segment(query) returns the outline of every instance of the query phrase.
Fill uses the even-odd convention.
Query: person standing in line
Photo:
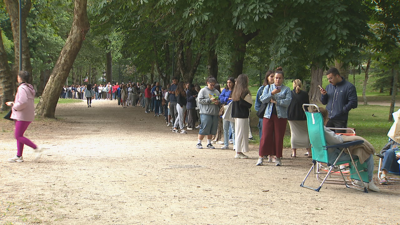
[[[94,84],[94,89],[93,87],[95,94],[95,98],[97,101],[98,97],[98,88],[97,84]]]
[[[177,100],[175,95],[175,91],[177,87],[178,82],[178,78],[176,77],[175,76],[172,80],[172,83],[169,89],[168,88],[169,96],[169,107],[170,111],[171,119],[170,121],[172,125],[174,125],[176,118],[176,108]]]
[[[132,104],[133,106],[137,106],[138,100],[138,89],[136,84],[135,81],[132,85]]]
[[[195,128],[196,116],[197,116],[196,109],[196,98],[198,93],[196,92],[193,84],[189,84],[189,86],[187,92],[187,102],[186,106],[188,113],[188,125],[187,130],[192,130]]]
[[[255,103],[254,107],[257,112],[261,106],[260,96],[262,95],[264,88],[268,86],[269,85],[274,83],[274,75],[275,75],[274,71],[270,70],[269,69],[266,73],[265,78],[263,84],[258,90],[256,96]],[[262,134],[262,130],[263,118],[259,118],[258,126],[259,134],[259,138],[261,141]]]
[[[93,89],[91,84],[88,84],[86,89],[85,90],[85,95],[87,99],[87,102],[88,108],[91,107],[92,99],[95,94],[94,90]]]
[[[287,109],[291,101],[291,91],[289,87],[283,85],[284,79],[284,74],[281,67],[277,67],[274,78],[274,84],[271,84],[269,88],[264,88],[263,94],[261,95],[260,100],[263,103],[268,103],[265,112],[263,122],[262,137],[260,142],[259,151],[259,158],[256,164],[257,166],[261,166],[263,163],[263,156],[269,156],[269,161],[272,161],[272,156],[275,156],[276,166],[281,166],[282,164],[281,160],[283,147],[283,140],[286,129],[287,119]]]
[[[121,93],[121,104],[123,108],[126,108],[127,106],[126,107],[127,103],[128,93],[127,88],[125,84],[122,84]]]
[[[181,131],[180,133],[182,134],[186,134],[187,133],[184,129],[184,113],[186,109],[186,103],[187,101],[186,94],[183,81],[179,82],[175,91],[175,95],[177,100],[176,109],[176,110],[178,114],[174,123],[174,127],[172,131],[177,133],[178,131],[178,126]]]
[[[128,84],[127,93],[128,91],[127,106],[132,105],[133,105],[133,90],[131,84]]]
[[[198,95],[198,99],[200,114],[200,121],[201,121],[198,138],[198,142],[196,146],[199,150],[203,148],[201,143],[205,136],[207,136],[207,142],[208,140],[207,148],[211,149],[215,149],[211,142],[212,140],[212,136],[216,134],[218,125],[219,109],[219,103],[220,105],[219,99],[214,97],[220,95],[220,92],[213,88],[217,83],[215,77],[209,77],[207,80],[207,86],[201,89]]]
[[[115,101],[117,98],[117,90],[119,87],[119,83],[118,82],[113,86],[112,87],[112,97]]]
[[[148,84],[146,89],[145,90],[144,95],[145,93],[145,113],[149,113],[150,111],[150,103],[152,94],[151,93],[151,88],[150,84]]]
[[[240,159],[246,159],[249,157],[243,153],[249,151],[249,143],[248,145],[249,139],[248,140],[249,132],[249,124],[248,120],[250,113],[250,109],[252,105],[252,98],[250,92],[248,88],[248,76],[244,74],[238,75],[235,85],[235,87],[232,92],[232,116],[235,120],[235,133],[236,153],[235,158]]]
[[[303,109],[303,104],[309,104],[309,98],[308,93],[302,90],[302,84],[301,80],[297,79],[293,81],[293,89],[291,93],[292,100],[288,108],[288,121],[290,126],[291,134],[291,144],[292,152],[291,157],[296,157],[296,152],[297,148],[307,148],[307,155],[311,156],[309,136],[308,137],[307,119],[305,113]]]
[[[17,141],[17,155],[7,161],[12,162],[17,162],[19,163],[24,162],[23,154],[24,144],[34,149],[36,156],[35,161],[39,160],[42,153],[42,149],[30,140],[24,136],[24,134],[30,124],[34,119],[35,115],[34,110],[34,103],[35,91],[32,85],[27,82],[32,79],[30,75],[27,71],[20,71],[17,77],[17,80],[19,84],[15,98],[14,102],[10,101],[5,103],[6,105],[12,107],[12,112],[11,117],[15,122],[15,137]]]
[[[102,92],[103,86],[101,83],[98,88],[98,94],[99,98],[97,99],[101,100],[102,98]]]
[[[220,96],[219,97],[221,104],[223,104],[227,105],[232,102],[232,93],[234,89],[235,85],[235,80],[233,77],[229,77],[231,78],[228,78],[227,83],[225,87],[222,91]],[[234,135],[235,129],[235,123],[228,120],[223,119],[223,128],[224,142],[224,146],[220,148],[223,149],[229,149],[229,131],[231,128],[232,132],[232,136],[233,146],[235,146],[235,133]],[[235,149],[235,147],[232,148]]]
[[[143,81],[139,87],[140,91],[140,96],[139,94],[140,99],[140,103],[143,109],[144,107],[145,109],[145,91],[146,87],[144,83]]]
[[[330,68],[326,73],[327,78],[330,84],[326,86],[326,89],[323,89],[320,85],[321,99],[321,103],[326,106],[326,108],[329,113],[329,120],[326,126],[328,127],[343,128],[347,128],[348,114],[351,109],[357,108],[358,104],[356,89],[354,85],[344,79],[336,68]],[[346,132],[344,131],[336,131],[339,132]]]
[[[223,125],[222,116],[218,116],[218,123],[216,135],[214,135],[212,142],[213,143],[221,143],[221,142],[223,135]],[[221,87],[219,83],[216,83],[214,87],[214,89],[220,93],[221,93]],[[222,106],[220,103],[219,107],[219,111],[220,111]],[[218,97],[218,98],[220,102],[219,95]]]
[[[161,91],[159,86],[156,86],[156,87],[153,94],[154,96],[154,112],[156,113],[153,115],[159,117],[160,111],[160,107],[162,99],[162,91]]]

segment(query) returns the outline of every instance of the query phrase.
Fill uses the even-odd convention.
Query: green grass
[[[73,99],[65,99],[59,98],[58,103],[58,104],[62,104],[75,103],[80,102],[83,100]],[[40,98],[35,98],[34,101],[35,105],[36,104],[39,102]]]

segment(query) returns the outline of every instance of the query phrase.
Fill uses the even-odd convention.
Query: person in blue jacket
[[[328,80],[330,84],[326,86],[326,90],[320,87],[321,97],[321,103],[326,106],[328,113],[329,120],[326,126],[328,127],[343,128],[347,128],[348,115],[350,110],[357,107],[358,103],[357,95],[355,86],[351,83],[347,81],[340,75],[339,71],[336,68],[332,68],[327,71],[326,75]]]
[[[229,77],[231,78],[228,78],[227,83],[225,87],[222,91],[219,97],[221,104],[223,104],[227,105],[232,102],[232,93],[234,89],[235,84],[235,80],[233,77]],[[235,125],[234,123],[224,119],[223,122],[224,142],[224,146],[220,149],[228,149],[229,143],[229,132],[230,128],[232,130],[232,134],[233,144],[235,147],[235,134],[234,136],[235,130]]]

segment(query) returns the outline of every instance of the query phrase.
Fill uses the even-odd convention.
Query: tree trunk
[[[393,84],[392,89],[391,102],[389,116],[389,122],[393,122],[393,115],[392,115],[394,111],[396,98],[397,91],[398,75],[397,71],[395,70],[395,66],[394,64],[392,68]]]
[[[348,72],[347,68],[343,66],[343,62],[342,62],[339,60],[335,60],[335,66],[339,71],[340,75],[345,78],[345,79],[349,81],[348,76]]]
[[[74,17],[72,26],[68,37],[65,46],[64,46],[56,63],[52,73],[43,93],[42,97],[37,105],[36,110],[37,115],[50,118],[55,118],[55,112],[59,96],[64,83],[68,76],[73,64],[85,38],[85,36],[88,31],[90,27],[87,15],[87,0],[75,0],[74,11]]]
[[[215,47],[216,43],[216,38],[217,40],[218,35],[214,35],[210,38],[209,42],[208,59],[207,69],[208,71],[208,75],[215,78],[218,82],[218,57],[216,53]]]
[[[5,111],[10,109],[11,108],[4,103],[8,101],[13,101],[13,90],[14,78],[11,72],[9,65],[8,66],[7,54],[4,47],[3,42],[2,35],[2,31],[0,28],[0,82],[0,94],[1,111]]]
[[[110,51],[106,53],[106,62],[107,60],[106,65],[107,65],[106,70],[106,83],[111,82],[112,82],[112,56],[111,51]]]
[[[51,70],[45,70],[40,72],[40,82],[38,87],[37,88],[37,96],[41,96],[48,80],[50,76],[51,72]]]
[[[369,71],[371,63],[371,58],[369,58],[367,62],[367,65],[365,69],[363,67],[363,69],[365,73],[365,75],[363,83],[363,90],[362,95],[364,103],[364,105],[368,105],[366,94],[367,85],[369,77]]]
[[[244,34],[243,30],[236,30],[235,33],[234,37],[233,50],[231,58],[231,76],[235,78],[239,76],[238,75],[242,74],[243,70],[244,59],[247,48],[247,43],[251,40],[258,35],[259,31],[254,32],[249,34]]]
[[[184,42],[185,41],[180,41],[178,49],[178,60],[177,58],[178,66],[179,70],[182,76],[184,81],[187,82],[192,83],[194,78],[194,76],[200,63],[202,55],[200,50],[193,61],[193,57],[192,45],[192,41]],[[200,39],[203,41],[204,37]]]
[[[26,19],[28,15],[31,8],[31,0],[22,1],[26,3],[22,7],[21,23],[22,37],[22,68],[19,68],[19,9],[19,0],[5,0],[6,7],[10,18],[13,36],[14,42],[14,50],[15,60],[13,68],[13,73],[15,77],[15,81],[19,70],[27,71],[32,75],[32,66],[30,61],[29,40],[27,35],[26,24]]]
[[[314,63],[311,68],[311,81],[309,94],[310,102],[313,103],[319,103],[320,101],[320,94],[321,96],[320,90],[318,85],[322,85],[323,69],[323,68],[315,63]]]

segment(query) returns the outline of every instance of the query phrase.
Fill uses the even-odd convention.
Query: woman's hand
[[[5,103],[7,106],[13,106],[14,102],[10,101],[9,101]]]
[[[211,98],[211,102],[214,104],[218,105],[219,104],[219,100],[214,98]]]
[[[270,102],[274,104],[278,103],[276,101],[276,100],[271,99]]]
[[[396,155],[396,159],[400,159],[400,153],[397,153]]]
[[[275,89],[270,93],[273,95],[274,95],[281,92],[281,89]]]

